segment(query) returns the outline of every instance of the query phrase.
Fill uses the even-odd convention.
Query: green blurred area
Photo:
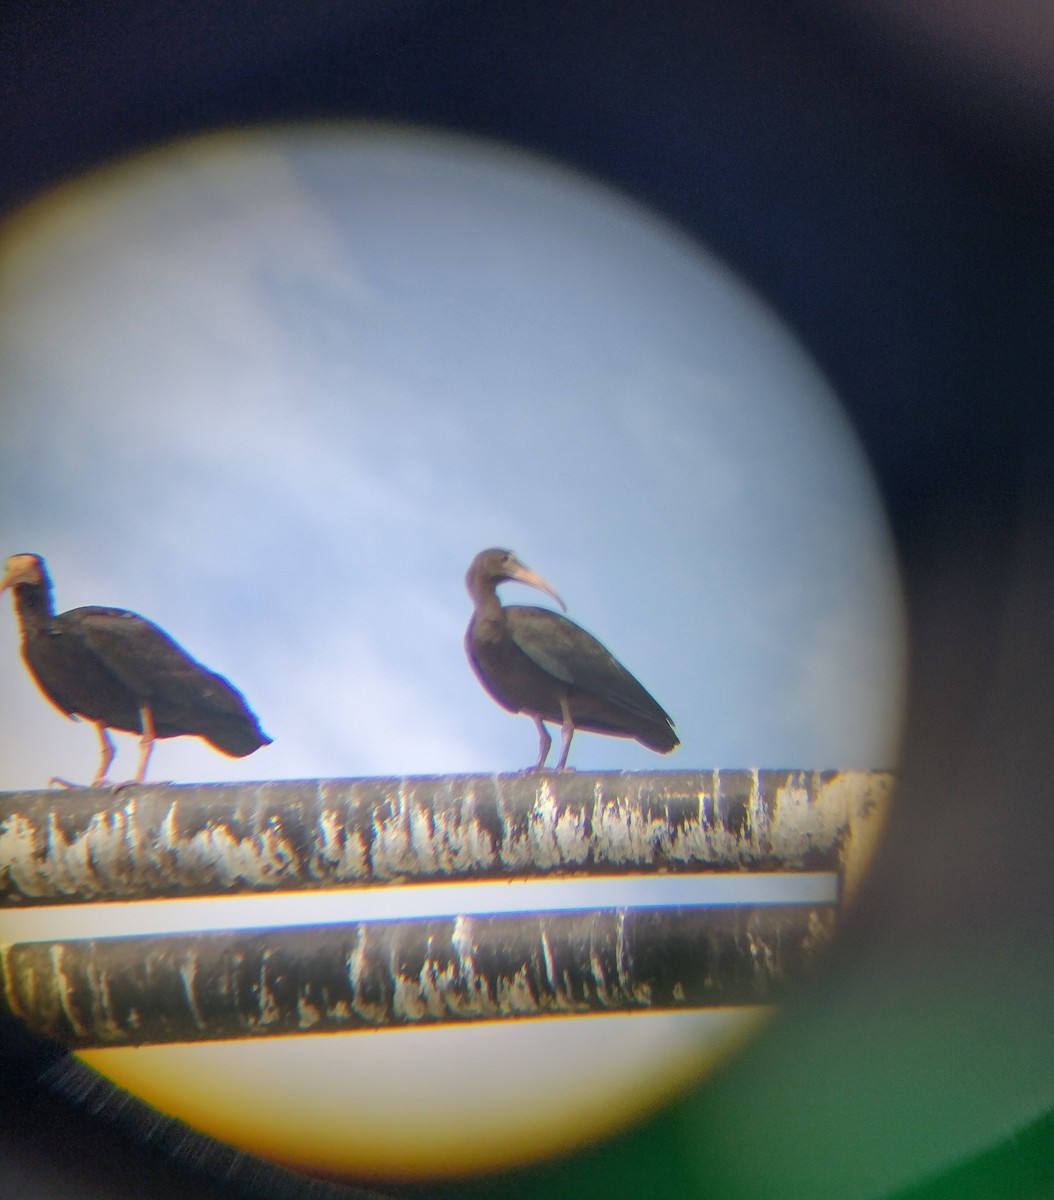
[[[1054,1004],[1054,991],[1043,959],[978,945],[971,954],[939,955],[912,968],[876,957],[850,979],[820,981],[774,1022],[768,1033],[713,1079],[645,1123],[586,1152],[552,1164],[482,1180],[422,1188],[421,1196],[514,1200],[541,1197],[713,1196],[737,1200],[783,1197],[937,1200],[960,1196],[1029,1198],[1054,1194]]]

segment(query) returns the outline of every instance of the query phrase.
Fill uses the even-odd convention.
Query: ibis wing
[[[526,606],[510,606],[505,608],[507,627],[514,642],[533,662],[549,675],[567,684],[574,683],[572,666],[574,655],[573,637],[569,637],[569,629],[584,634],[573,622],[550,610]]]
[[[147,619],[126,610],[101,607],[85,607],[68,612],[65,617],[76,626],[93,651],[113,674],[133,692],[144,700],[163,703],[177,709],[204,709],[220,715],[245,716],[247,709],[243,697],[227,680],[196,661],[159,627]]]
[[[551,610],[527,606],[506,607],[509,631],[517,646],[537,665],[552,676],[589,694],[644,718],[662,723],[670,723],[670,718],[631,673],[592,635],[569,619]]]

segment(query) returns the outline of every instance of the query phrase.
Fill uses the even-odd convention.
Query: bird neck
[[[495,591],[483,589],[475,597],[474,620],[477,624],[481,622],[502,622],[504,618],[504,609]]]
[[[13,590],[15,609],[23,637],[45,630],[54,618],[54,611],[50,587],[45,583],[24,583],[15,585]]]

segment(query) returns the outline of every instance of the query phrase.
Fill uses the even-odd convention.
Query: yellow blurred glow
[[[749,1008],[685,1013],[648,1013],[471,1024],[457,1026],[89,1051],[80,1055],[84,1062],[159,1109],[224,1142],[280,1164],[317,1175],[402,1180],[456,1176],[506,1168],[577,1147],[617,1130],[689,1086],[735,1051],[774,1010]]]

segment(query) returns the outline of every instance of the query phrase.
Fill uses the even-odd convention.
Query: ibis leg
[[[560,696],[561,711],[563,716],[561,749],[559,759],[556,765],[557,770],[565,769],[570,746],[575,729],[567,695],[565,693]]]
[[[105,781],[115,753],[115,749],[106,726],[101,722],[93,722],[100,742],[100,764],[91,786],[96,787],[101,786]]]
[[[537,761],[532,770],[540,770],[543,768],[551,746],[551,738],[542,719],[535,714],[534,719],[539,736],[539,756]]]
[[[148,706],[143,706],[140,710],[142,732],[139,744],[139,760],[134,782],[139,783],[143,782],[155,739],[154,725],[151,711]]]

